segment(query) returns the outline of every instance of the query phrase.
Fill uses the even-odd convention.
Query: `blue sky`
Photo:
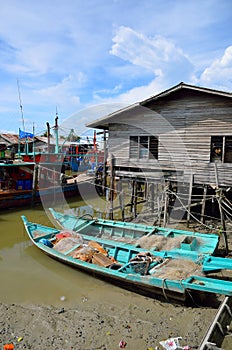
[[[85,129],[85,123],[102,116],[113,110],[145,99],[177,84],[181,81],[188,83],[232,92],[232,0],[226,0],[64,0],[42,0],[38,1],[24,0],[2,0],[0,10],[0,132],[16,132],[23,127],[20,105],[21,100],[25,130],[31,133],[34,122],[35,134],[39,135],[46,130],[46,121],[53,125],[57,110],[59,117],[59,122],[68,133],[69,126],[68,119],[77,120],[72,126],[77,134],[81,134]]]

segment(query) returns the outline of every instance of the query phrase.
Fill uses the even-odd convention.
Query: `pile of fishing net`
[[[183,236],[171,238],[169,238],[162,236],[154,235],[150,235],[152,236],[143,236],[137,240],[136,245],[138,247],[140,247],[145,249],[152,250],[151,249],[159,251],[164,250],[171,250],[176,248],[180,248],[181,244],[182,243],[184,238]]]
[[[181,259],[170,259],[167,263],[162,266],[158,267],[160,268],[155,269],[154,273],[155,277],[158,277],[164,279],[171,279],[180,280],[185,279],[193,275],[203,275],[200,268],[197,264],[192,261]]]
[[[53,246],[54,249],[62,253],[64,253],[70,250],[74,247],[78,245],[82,245],[83,244],[83,240],[82,236],[75,232],[70,232],[65,232],[65,234],[61,233],[58,237],[58,234],[56,237],[56,241]]]

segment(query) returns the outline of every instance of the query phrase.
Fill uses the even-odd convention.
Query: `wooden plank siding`
[[[139,168],[145,171],[175,170],[179,171],[183,171],[184,176],[182,181],[189,182],[190,174],[194,174],[194,182],[201,184],[206,183],[211,184],[215,184],[215,173],[214,164],[210,162],[211,144],[211,136],[232,136],[232,98],[192,90],[182,89],[163,98],[152,100],[142,106],[140,113],[133,113],[133,108],[125,117],[123,113],[109,122],[109,152],[114,155],[116,168]],[[154,135],[159,139],[158,156],[158,160],[154,159],[137,159],[129,157],[129,144],[130,136],[145,136],[148,135]],[[232,175],[232,163],[218,163],[219,185],[223,185],[227,186],[231,185]]]

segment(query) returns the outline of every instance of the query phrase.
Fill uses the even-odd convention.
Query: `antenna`
[[[23,131],[25,131],[25,127],[24,118],[22,105],[20,92],[19,81],[17,78],[18,93],[20,106],[20,107],[22,119],[23,129]]]

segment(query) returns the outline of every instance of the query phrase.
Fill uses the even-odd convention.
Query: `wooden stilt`
[[[124,200],[124,196],[122,186],[122,179],[120,178],[118,183],[119,199],[119,203],[121,210],[122,221],[126,220],[125,219],[125,215]]]
[[[151,212],[154,213],[154,183],[151,183],[150,186],[150,204]]]
[[[102,192],[104,196],[106,196],[106,192],[107,178],[107,166],[106,168],[107,160],[107,156],[106,139],[106,131],[104,131],[104,135],[103,139],[104,143],[104,153],[103,170],[103,175],[102,188]]]
[[[161,192],[157,191],[157,199],[158,215],[158,226],[162,225],[161,224],[162,209],[163,205],[163,199],[164,193],[162,190],[162,194],[160,198],[159,193]],[[158,187],[158,184],[157,185]]]
[[[148,183],[149,182],[145,181],[144,186],[144,199],[147,200],[148,190]]]
[[[131,195],[131,205],[130,203],[131,207],[131,214],[133,211],[134,203],[135,189],[135,180],[132,180],[132,184]]]
[[[139,182],[135,181],[134,186],[135,187],[134,192],[134,204],[133,213],[135,219],[137,216],[137,209],[138,195],[137,197],[138,193],[138,183]]]
[[[169,190],[170,184],[168,181],[165,188],[164,208],[164,214],[163,223],[163,227],[166,227],[168,220],[168,215],[169,199]]]
[[[190,176],[189,191],[188,201],[187,210],[187,223],[186,221],[187,227],[189,227],[189,223],[191,215],[191,206],[192,196],[193,184],[194,176],[192,173]]]
[[[110,211],[109,216],[111,220],[113,220],[113,216],[114,194],[114,179],[115,181],[114,172],[114,158],[115,157],[111,156],[110,165],[110,197],[109,195],[110,203]]]
[[[205,211],[206,201],[207,189],[207,185],[204,185],[203,188],[203,193],[202,204],[201,213],[201,217],[200,219],[203,224],[205,221],[205,216],[204,218]]]
[[[224,238],[225,247],[226,251],[226,253],[227,255],[229,251],[228,246],[228,241],[226,231],[226,227],[225,223],[223,210],[221,204],[222,196],[222,192],[221,188],[219,188],[218,172],[217,169],[217,163],[214,163],[215,169],[215,173],[216,185],[217,187],[215,191],[216,192],[216,196],[218,203],[220,215],[221,222],[222,228],[222,234]]]

